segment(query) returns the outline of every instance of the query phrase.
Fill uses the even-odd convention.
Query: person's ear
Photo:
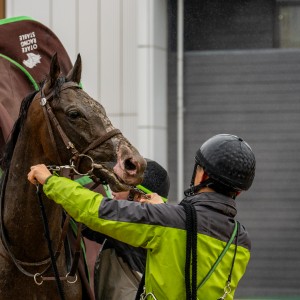
[[[205,171],[204,170],[204,169],[199,166],[197,168],[195,179],[195,185],[197,185],[208,179],[209,177]]]
[[[203,172],[202,181],[200,182],[202,182],[208,179],[209,177],[206,172]]]

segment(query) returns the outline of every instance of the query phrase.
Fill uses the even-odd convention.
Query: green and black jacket
[[[76,221],[84,223],[93,230],[100,232],[130,245],[147,249],[146,276],[146,293],[153,293],[158,300],[169,300],[185,299],[185,270],[186,248],[185,213],[182,205],[160,204],[155,205],[147,204],[142,204],[130,201],[120,201],[106,198],[99,194],[84,188],[79,184],[66,178],[51,176],[43,187],[45,194],[63,207]],[[189,198],[196,208],[198,221],[198,287],[210,271],[212,267],[225,247],[232,234],[234,227],[234,218],[236,214],[235,200],[217,193],[201,193]],[[215,300],[221,297],[229,275],[235,248],[233,243],[221,261],[206,282],[197,290],[198,300]],[[245,272],[250,256],[250,241],[248,235],[243,226],[240,226],[237,252],[231,282],[231,292],[225,300],[232,300],[238,283]],[[147,299],[153,299],[150,295]]]

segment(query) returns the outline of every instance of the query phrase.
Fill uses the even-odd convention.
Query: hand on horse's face
[[[37,182],[41,184],[44,184],[47,178],[52,175],[50,171],[48,169],[44,164],[40,164],[38,165],[32,166],[30,171],[28,174],[28,179],[32,184],[36,184]]]

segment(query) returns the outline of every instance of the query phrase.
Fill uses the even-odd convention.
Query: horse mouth
[[[99,180],[104,182],[110,185],[110,187],[114,192],[118,192],[130,190],[132,186],[124,182],[118,175],[114,173],[112,169],[108,168],[104,165],[102,164],[98,164],[94,163],[94,169],[93,173],[95,177]]]

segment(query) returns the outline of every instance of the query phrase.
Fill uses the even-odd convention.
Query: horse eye
[[[73,110],[73,111],[68,112],[68,117],[72,118],[70,119],[75,119],[79,117],[80,117],[80,113],[77,111]]]

